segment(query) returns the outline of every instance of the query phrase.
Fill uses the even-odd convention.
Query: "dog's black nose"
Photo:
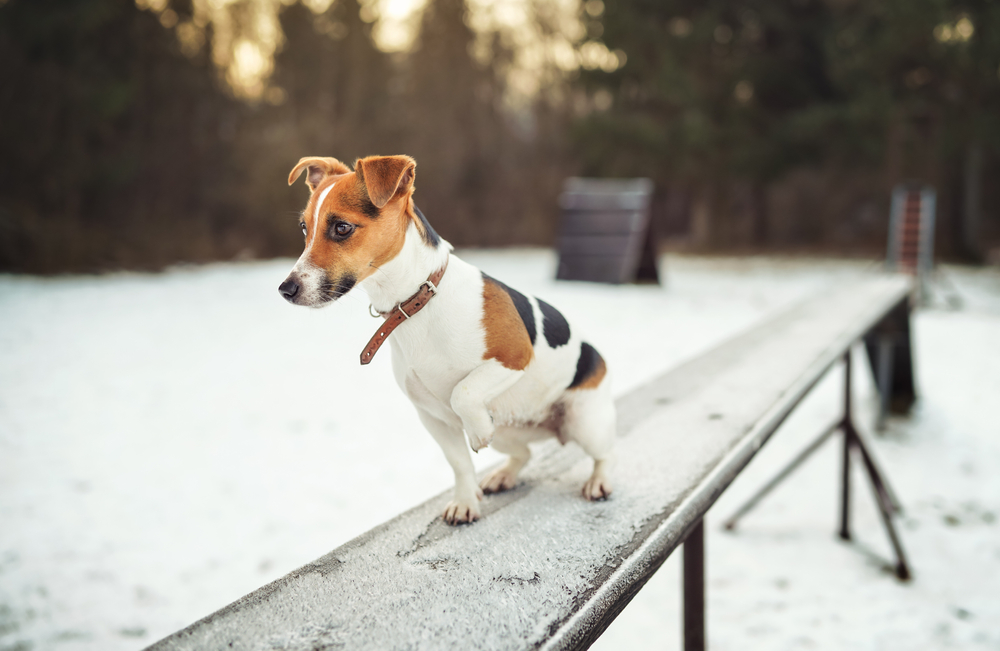
[[[280,294],[288,301],[292,301],[299,292],[301,286],[290,276],[278,288]]]

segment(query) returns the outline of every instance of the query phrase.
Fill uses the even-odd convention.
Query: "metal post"
[[[870,459],[865,448],[864,439],[855,433],[853,441],[862,453],[863,458],[867,461],[864,465],[868,475],[873,494],[879,513],[897,560],[895,571],[898,578],[902,580],[910,579],[911,575],[903,548],[892,521],[894,507],[890,493],[886,489],[886,485],[878,469]]]
[[[900,501],[889,483],[887,478],[872,455],[872,446],[863,432],[855,429],[853,431],[862,460],[870,476],[876,484],[876,490],[885,497],[886,502],[894,513],[901,513],[903,509]]]
[[[684,623],[683,636],[683,651],[703,651],[706,647],[705,622],[704,537],[704,519],[700,519],[688,535],[683,544],[683,616]]]
[[[880,408],[876,425],[876,431],[885,431],[885,423],[890,407],[890,403],[893,391],[894,338],[886,333],[878,336],[878,387],[880,395]]]
[[[841,512],[839,537],[844,540],[851,540],[849,524],[850,478],[850,450],[852,443],[853,426],[851,420],[851,377],[852,369],[850,347],[844,355],[845,382],[844,389],[844,418],[843,422],[842,473]]]

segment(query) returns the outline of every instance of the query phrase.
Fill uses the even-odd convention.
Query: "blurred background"
[[[35,273],[160,268],[173,263],[297,256],[301,242],[292,215],[305,203],[302,191],[285,187],[288,169],[303,155],[330,155],[351,163],[361,155],[406,153],[418,159],[418,201],[438,230],[457,246],[552,245],[558,229],[557,195],[566,176],[643,176],[655,180],[652,227],[665,246],[698,251],[782,251],[872,255],[884,251],[891,188],[909,179],[938,189],[937,252],[947,258],[981,263],[1000,245],[1000,162],[1000,4],[986,0],[608,0],[0,0],[0,269]]]
[[[912,180],[937,190],[934,299],[913,312],[913,340],[919,400],[909,418],[891,417],[876,446],[906,511],[899,526],[916,578],[900,584],[883,570],[890,552],[871,498],[858,490],[856,542],[834,543],[839,452],[831,445],[771,496],[736,535],[715,526],[840,413],[839,375],[828,376],[708,515],[709,640],[715,649],[1000,649],[1000,439],[995,404],[1000,391],[1000,22],[1000,1],[976,0],[0,0],[0,651],[129,651],[149,645],[452,486],[452,471],[394,382],[388,353],[361,368],[357,354],[376,326],[358,292],[320,312],[288,306],[275,291],[303,247],[296,217],[308,198],[305,185],[286,186],[288,172],[301,156],[412,155],[418,161],[416,202],[463,258],[512,286],[556,305],[606,357],[618,396],[808,297],[884,268],[892,188]],[[560,191],[571,176],[648,178],[655,182],[649,219],[659,248],[661,285],[557,282]],[[594,648],[680,648],[679,557],[674,556],[641,592]],[[878,407],[870,372],[856,350],[857,422],[870,430]],[[501,459],[487,449],[475,459],[480,471]]]

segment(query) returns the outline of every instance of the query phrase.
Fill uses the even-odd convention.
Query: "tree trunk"
[[[979,142],[972,142],[967,148],[965,156],[961,235],[963,254],[974,262],[982,262],[983,256],[982,244],[980,234],[980,223],[982,188],[983,148]]]

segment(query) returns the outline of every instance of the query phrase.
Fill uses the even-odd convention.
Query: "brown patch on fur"
[[[319,208],[319,223],[312,223],[316,214],[316,207],[311,200],[305,218],[310,235],[309,242],[309,260],[315,265],[323,268],[333,280],[352,274],[359,282],[372,275],[377,268],[399,255],[406,240],[406,228],[410,222],[405,210],[388,211],[373,219],[365,208],[365,204],[371,205],[363,185],[346,175],[339,180]],[[342,220],[355,225],[354,234],[339,243],[327,237],[330,215],[335,220]]]
[[[391,201],[382,211],[374,206],[369,197],[367,189],[354,172],[324,178],[315,188],[302,216],[307,228],[306,248],[308,261],[325,271],[332,284],[346,277],[353,277],[357,283],[374,274],[377,268],[397,256],[404,245],[406,230],[411,219],[409,201]],[[355,224],[355,229],[351,236],[339,242],[328,237],[331,219]],[[334,185],[320,207],[315,202],[330,185]]]
[[[599,386],[607,374],[607,366],[602,356],[598,355],[598,363],[595,369],[578,384],[569,390],[593,389]]]
[[[486,347],[483,359],[497,359],[504,367],[514,370],[524,370],[533,358],[533,349],[530,338],[509,294],[501,287],[485,277],[483,291],[483,313],[482,322],[486,335],[485,339]]]
[[[410,196],[415,173],[416,162],[408,156],[377,156],[360,159],[355,162],[355,170],[358,180],[363,184],[372,203],[378,208],[382,208],[392,199],[400,195]]]
[[[288,178],[288,185],[292,185],[305,170],[307,172],[306,181],[313,193],[328,177],[350,173],[350,169],[337,159],[330,157],[312,157],[302,157],[291,171]]]

